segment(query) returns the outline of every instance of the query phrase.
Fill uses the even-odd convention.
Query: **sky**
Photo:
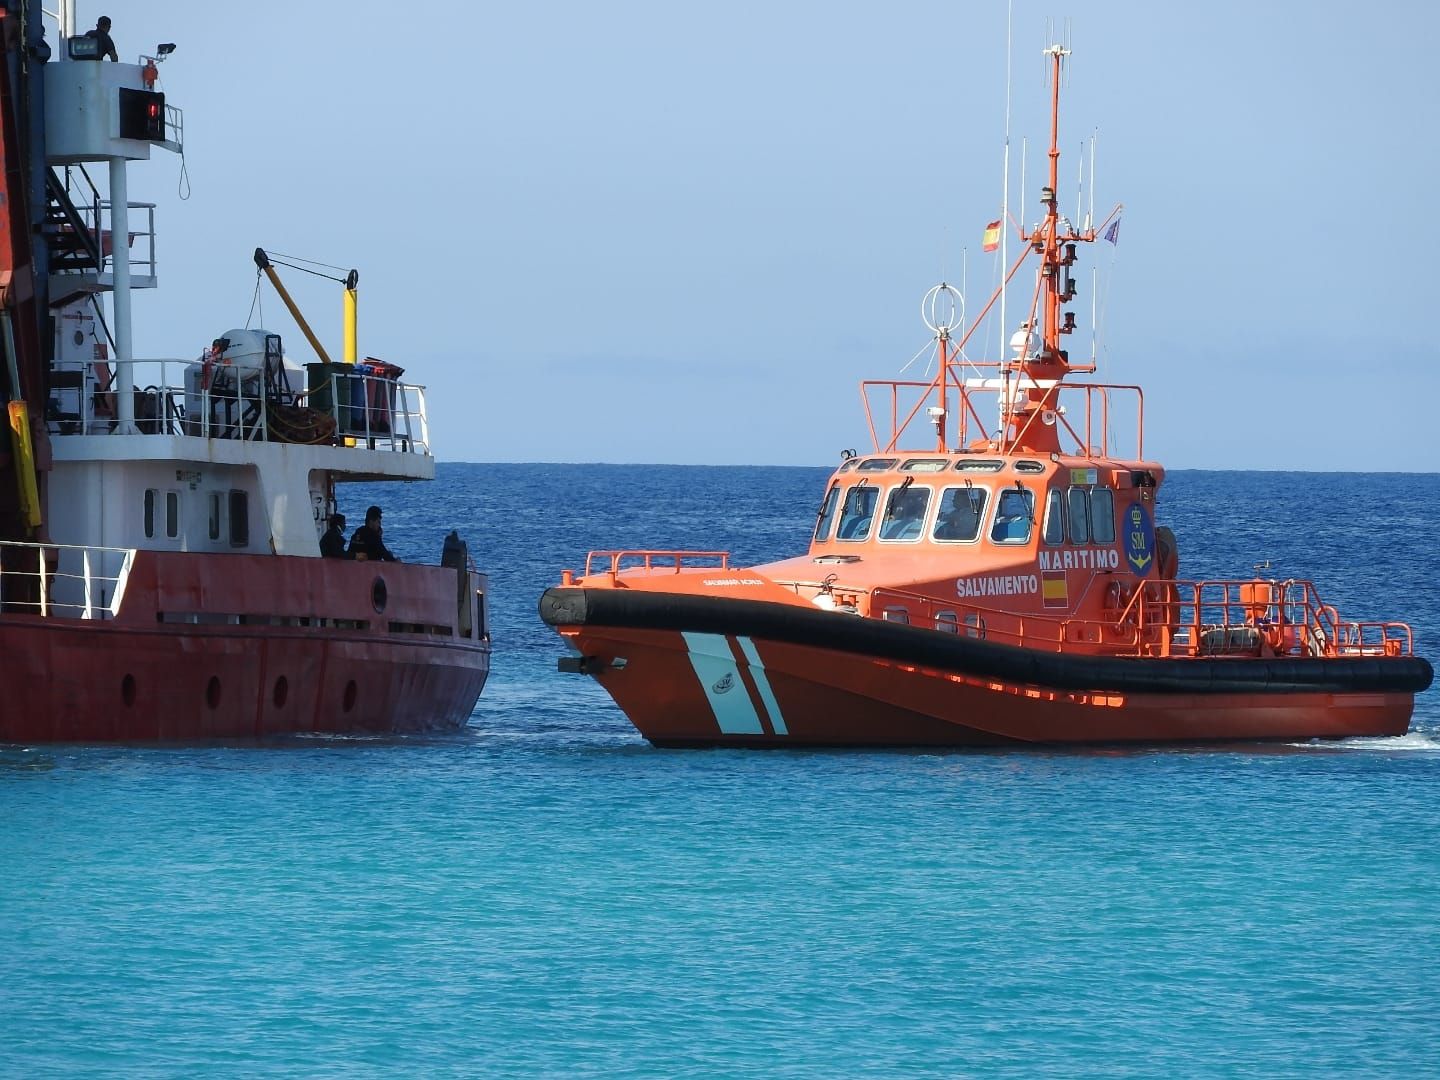
[[[176,42],[160,73],[168,102],[183,109],[189,199],[180,200],[181,160],[163,151],[131,169],[130,199],[156,201],[160,288],[136,298],[136,357],[188,357],[251,314],[256,245],[360,271],[360,351],[400,365],[428,390],[433,449],[441,460],[831,465],[844,447],[869,448],[858,382],[894,377],[930,336],[918,317],[921,296],[942,278],[963,285],[972,313],[989,297],[996,261],[979,250],[984,224],[1000,215],[1005,135],[1007,3],[744,1],[712,5],[637,0],[519,4],[150,0],[79,8],[82,27],[109,13],[122,60]],[[1101,379],[1145,386],[1146,455],[1172,468],[1440,471],[1433,407],[1440,394],[1430,263],[1440,243],[1432,197],[1440,94],[1429,75],[1440,7],[1427,2],[1142,4],[1097,1],[1060,9],[1014,0],[1010,21],[1012,202],[1034,221],[1048,125],[1047,24],[1069,28],[1071,55],[1061,103],[1061,207],[1074,206],[1081,148],[1096,137],[1095,209],[1125,205],[1119,243],[1083,250],[1077,339],[1089,343],[1091,264],[1102,271]],[[341,349],[341,286],[281,271],[328,348]],[[267,286],[263,319],[302,363],[308,346]]]

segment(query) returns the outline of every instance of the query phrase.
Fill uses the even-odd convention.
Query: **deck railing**
[[[424,387],[364,373],[331,370],[319,386],[268,392],[260,370],[174,359],[129,361],[134,389],[134,414],[137,433],[256,441],[315,442],[428,455],[429,437]],[[118,434],[115,363],[56,362],[52,371],[47,414],[48,429],[55,436]],[[278,402],[301,410],[278,411],[272,407]],[[331,424],[318,423],[317,416],[329,417]]]
[[[678,574],[684,568],[729,570],[729,553],[713,551],[682,551],[636,550],[632,551],[592,551],[587,554],[584,576],[588,578],[595,574],[606,573],[615,578],[625,570],[642,570],[647,573],[657,569],[671,569]]]
[[[1311,581],[1147,581],[1132,590],[1117,580],[1114,605],[1102,619],[1018,612],[941,599],[900,589],[878,588],[869,593],[868,613],[872,617],[1046,651],[1075,649],[1118,655],[1211,656],[1254,655],[1352,657],[1413,655],[1413,633],[1407,623],[1343,619],[1333,606],[1323,603]]]
[[[24,613],[50,618],[100,620],[112,618],[119,613],[136,549],[0,541],[0,613]]]

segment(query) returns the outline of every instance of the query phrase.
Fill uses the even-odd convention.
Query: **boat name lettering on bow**
[[[1041,551],[1038,558],[1039,568],[1043,570],[1078,569],[1117,569],[1120,564],[1120,556],[1117,550],[1109,548],[1081,548],[1071,550]]]
[[[993,576],[956,579],[957,595],[961,597],[975,597],[1037,593],[1039,589],[1039,581],[1036,575],[1020,575]]]
[[[765,584],[764,579],[758,578],[726,578],[724,579],[703,579],[702,584],[707,587],[726,586],[760,586]]]

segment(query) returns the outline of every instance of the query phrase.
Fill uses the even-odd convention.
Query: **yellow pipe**
[[[358,362],[357,328],[358,324],[357,301],[358,273],[352,269],[345,280],[344,303],[344,362],[352,365]]]
[[[257,266],[265,272],[277,292],[322,362],[327,364],[331,363],[330,358],[284,287],[264,251],[257,247],[254,257]]]

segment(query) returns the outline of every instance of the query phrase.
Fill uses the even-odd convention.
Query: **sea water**
[[[1410,736],[1329,744],[976,752],[655,751],[589,679],[554,672],[563,647],[534,614],[538,594],[592,547],[729,548],[742,565],[803,550],[825,470],[552,465],[441,466],[438,484],[364,487],[344,494],[352,521],[370,500],[384,504],[388,541],[407,559],[438,558],[442,533],[458,527],[491,577],[495,670],[468,731],[448,738],[302,739],[260,747],[0,747],[0,1074],[9,1075],[383,1074],[708,1077],[1440,1075],[1440,693],[1422,694]],[[1440,661],[1440,476],[1176,472],[1164,488],[1157,518],[1179,534],[1182,577],[1243,577],[1268,558],[1270,576],[1310,576],[1341,613],[1409,620],[1421,651]]]

